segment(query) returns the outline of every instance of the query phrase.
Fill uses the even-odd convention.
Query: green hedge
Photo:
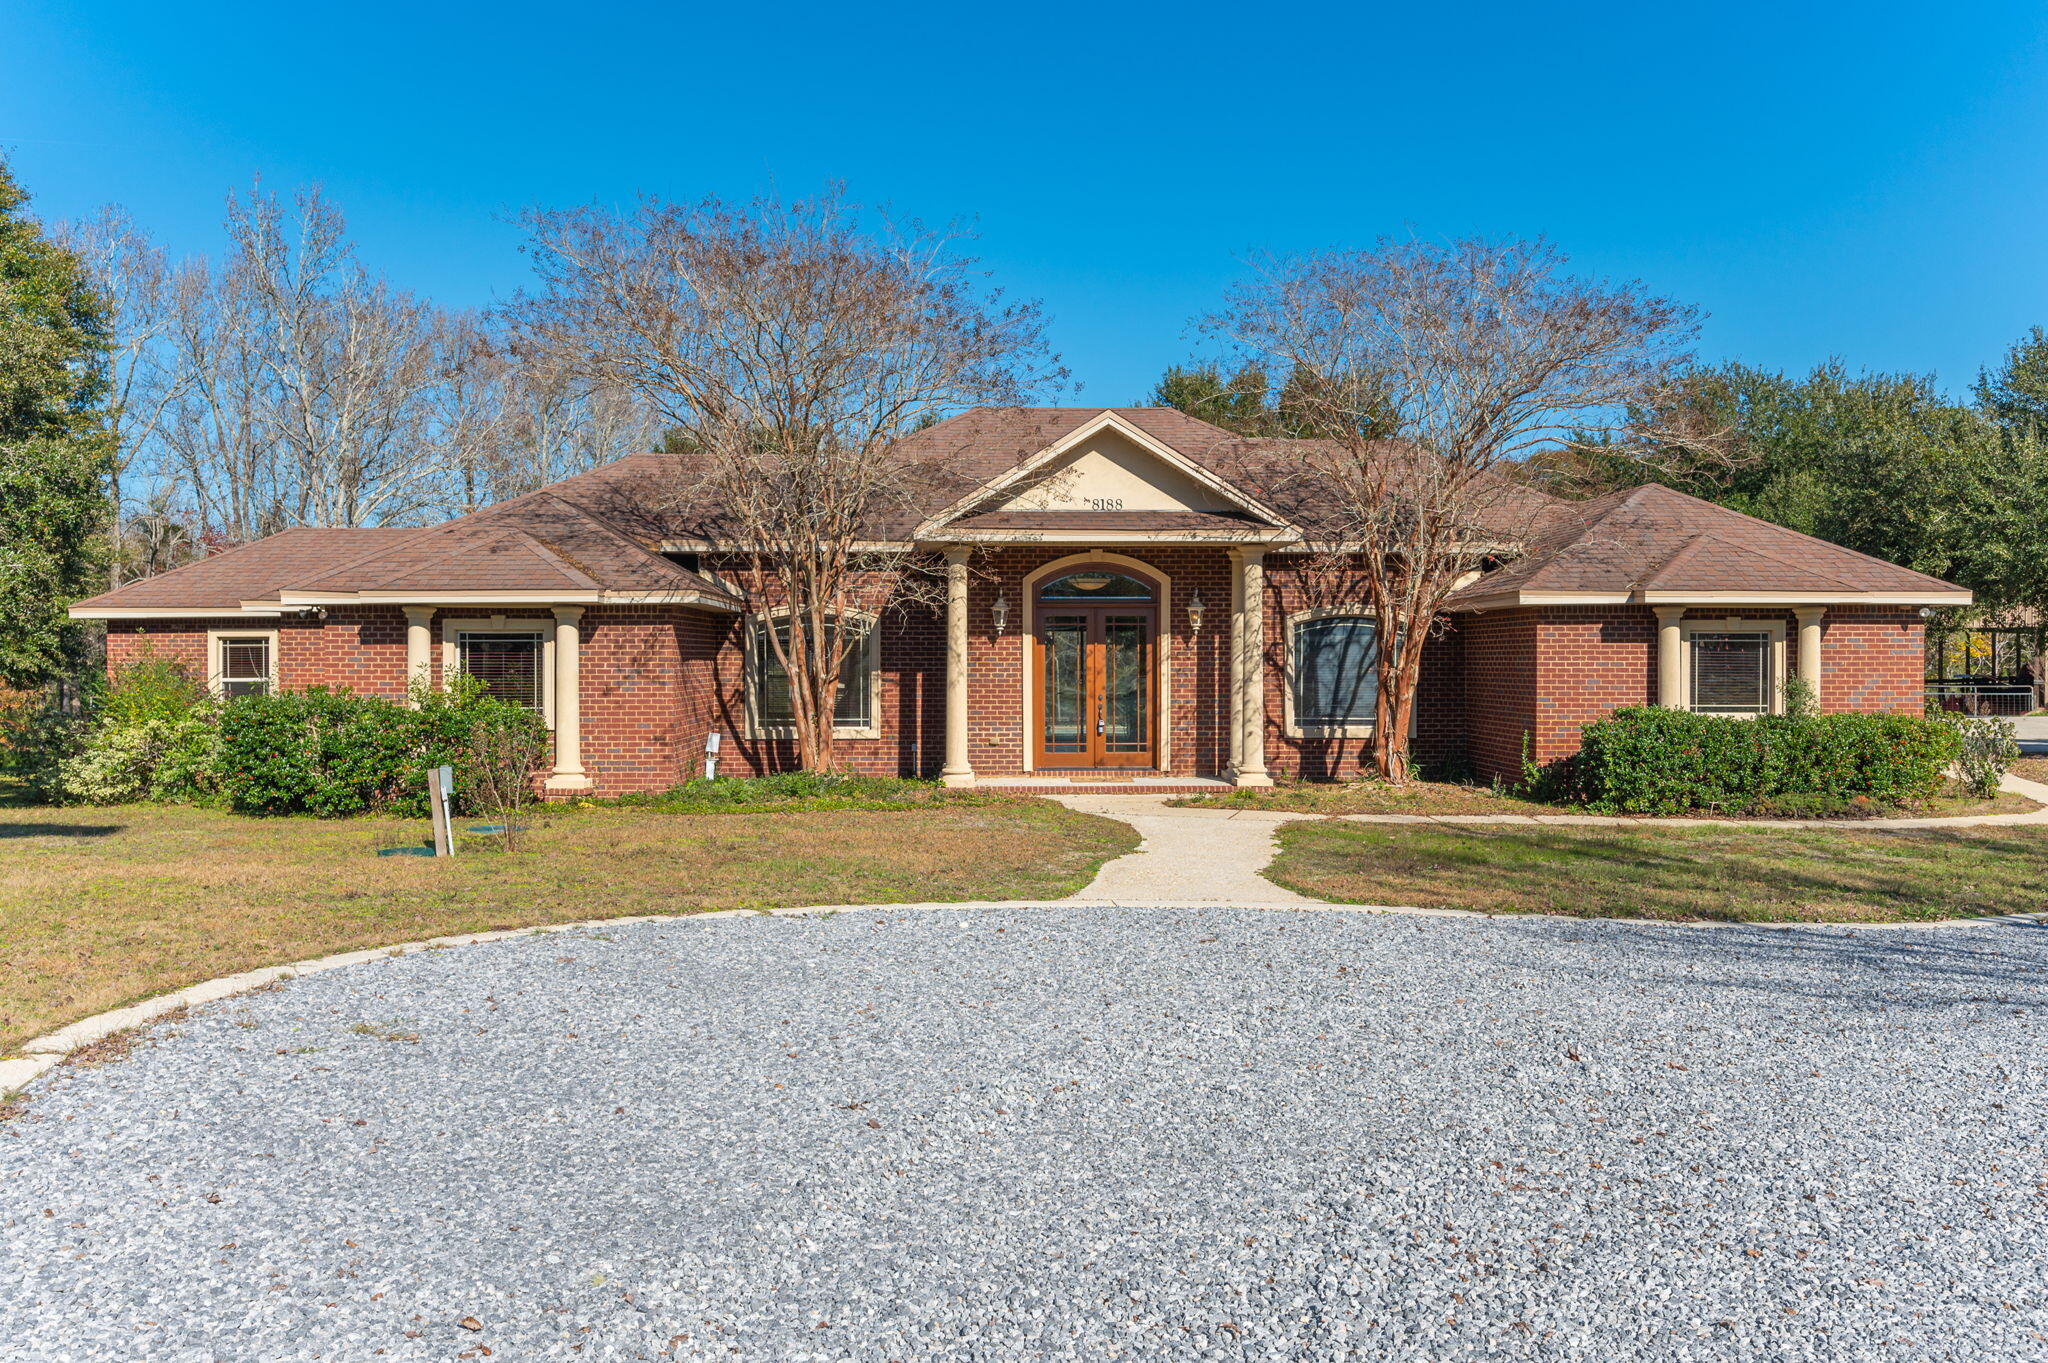
[[[343,817],[380,809],[416,818],[426,815],[426,772],[441,765],[454,766],[458,801],[484,788],[487,765],[541,760],[547,735],[543,718],[526,708],[492,697],[471,679],[459,678],[447,692],[421,692],[411,705],[327,688],[249,696],[220,703],[172,674],[175,666],[151,662],[119,673],[75,755],[62,762],[62,793],[72,800],[103,804],[145,801],[221,804],[244,814]]]
[[[1771,812],[1774,805],[1811,805],[1820,800],[1865,801],[1890,807],[1927,799],[1939,793],[1962,742],[1956,727],[1920,717],[1868,714],[1734,718],[1647,706],[1622,710],[1585,728],[1581,750],[1551,774],[1557,794],[1605,812],[1667,814],[1698,810],[1741,814]]]

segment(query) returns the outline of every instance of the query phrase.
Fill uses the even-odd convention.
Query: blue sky
[[[1126,403],[1187,348],[1187,319],[1211,305],[1246,250],[1364,243],[1381,234],[1550,236],[1589,272],[1639,278],[1708,312],[1702,355],[1799,369],[1834,354],[1856,367],[1933,371],[1959,391],[2029,325],[2048,322],[2048,8],[2036,3],[1655,6],[1375,5],[1233,7],[388,4],[266,5],[12,1],[0,10],[0,142],[46,218],[119,201],[176,252],[215,250],[223,195],[258,173],[279,189],[317,180],[346,211],[364,257],[408,287],[463,307],[505,296],[526,279],[509,216],[524,205],[805,191],[839,177],[861,198],[933,220],[976,218],[984,258],[1013,292],[1043,299],[1085,402]]]

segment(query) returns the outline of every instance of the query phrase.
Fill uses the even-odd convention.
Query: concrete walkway
[[[1261,874],[1278,853],[1276,830],[1287,821],[1314,816],[1291,813],[1172,807],[1163,795],[1079,795],[1052,797],[1070,809],[1129,822],[1142,836],[1139,848],[1105,864],[1093,882],[1065,902],[1126,906],[1167,904],[1306,905],[1324,903],[1279,887]]]

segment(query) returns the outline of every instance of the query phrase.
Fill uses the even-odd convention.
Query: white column
[[[1681,622],[1686,610],[1685,606],[1655,606],[1654,610],[1658,621],[1658,705],[1668,708],[1685,708],[1684,664]]]
[[[1798,630],[1797,674],[1811,690],[1814,703],[1818,706],[1822,681],[1821,644],[1824,606],[1795,607]]]
[[[580,606],[556,606],[551,609],[555,619],[555,684],[554,691],[555,767],[546,784],[547,789],[558,791],[586,791],[594,788],[595,782],[584,773],[580,745],[580,621],[584,608]]]
[[[432,685],[432,623],[436,608],[431,606],[408,605],[403,608],[407,621],[406,686],[409,705],[416,690],[424,690]]]
[[[1226,550],[1230,564],[1229,646],[1230,686],[1228,705],[1228,773],[1234,777],[1242,762],[1245,666],[1243,637],[1244,619],[1241,550],[1234,547]]]
[[[968,568],[968,548],[946,549],[947,595],[946,711],[942,783],[949,787],[973,786],[975,779],[969,759]]]
[[[1243,669],[1240,717],[1240,752],[1235,784],[1240,787],[1263,787],[1273,785],[1265,766],[1265,681],[1263,547],[1250,547],[1239,551],[1238,591],[1242,604],[1240,663]]]

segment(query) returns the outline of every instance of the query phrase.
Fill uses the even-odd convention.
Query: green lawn
[[[1279,811],[1331,816],[1355,814],[1403,814],[1423,816],[1499,814],[1545,815],[1585,813],[1581,806],[1540,803],[1473,784],[1415,780],[1398,787],[1375,779],[1350,782],[1285,782],[1268,789],[1251,789],[1213,796],[1187,796],[1170,802],[1178,806]],[[2026,812],[2040,807],[2034,802],[2010,792],[1999,792],[1988,799],[1973,798],[1953,780],[1938,797],[1906,807],[1869,805],[1834,815],[1848,821],[1872,817],[1931,817]],[[1701,812],[1700,817],[1741,817]]]
[[[1813,921],[1928,920],[1989,913],[2048,910],[2048,828],[1999,827],[1918,832],[1840,829],[1515,827],[1374,825],[1321,820],[1289,824],[1278,831],[1282,852],[1267,874],[1280,885],[1337,902],[1671,920]]]
[[[929,800],[905,808],[685,814],[637,808],[595,807],[541,810],[520,851],[507,853],[472,839],[472,853],[452,860],[375,855],[380,847],[419,843],[422,821],[257,819],[186,807],[0,808],[0,1051],[74,1019],[197,982],[255,967],[451,933],[650,913],[810,904],[1057,897],[1082,887],[1104,860],[1133,848],[1138,838],[1127,824],[1072,812],[1046,800],[980,797]]]

